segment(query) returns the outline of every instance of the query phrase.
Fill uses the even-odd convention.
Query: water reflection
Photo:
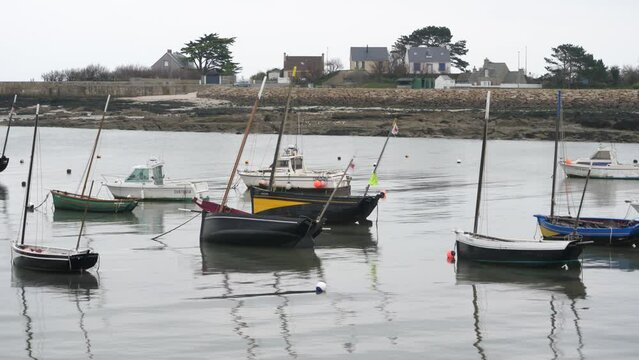
[[[585,260],[584,264],[584,268],[615,269],[631,272],[639,269],[639,249],[631,248],[601,247],[586,247],[583,256]]]
[[[4,184],[0,183],[0,200],[8,200],[8,190],[6,186]]]
[[[101,213],[87,212],[84,220],[88,223],[111,223],[134,224],[139,224],[139,219],[133,212],[123,213]],[[53,221],[61,223],[80,223],[85,213],[81,211],[55,210],[53,213]]]
[[[205,275],[211,274],[230,273],[258,273],[287,272],[306,273],[319,268],[321,263],[320,260],[312,249],[282,249],[228,246],[204,242],[200,242],[200,247],[202,258],[202,273]]]
[[[321,265],[320,260],[312,249],[280,249],[227,246],[205,242],[200,242],[200,247],[202,258],[202,272],[205,276],[218,274],[222,276],[223,295],[211,299],[227,299],[234,303],[230,310],[230,316],[233,323],[233,331],[246,342],[246,359],[255,359],[258,342],[249,333],[250,325],[241,313],[247,298],[259,296],[276,296],[281,300],[275,311],[279,324],[280,334],[285,344],[284,348],[291,358],[297,358],[297,353],[294,348],[287,310],[289,303],[289,295],[293,293],[301,293],[310,291],[288,291],[282,284],[284,279],[292,275],[296,278],[303,277],[308,278],[311,271],[319,269]],[[253,282],[246,280],[246,274],[252,275],[263,274],[271,274],[273,280],[272,284],[273,292],[245,293],[238,293],[236,287],[249,285]],[[231,280],[237,275],[238,281]]]
[[[21,314],[25,321],[25,348],[27,355],[30,359],[37,359],[34,353],[34,347],[33,345],[35,337],[33,322],[33,318],[29,315],[28,294],[28,290],[47,289],[62,292],[73,296],[73,302],[78,313],[78,326],[82,334],[84,340],[86,357],[93,359],[92,346],[89,334],[85,324],[85,318],[86,314],[81,305],[81,302],[90,301],[94,290],[99,288],[99,281],[93,274],[86,272],[77,274],[49,273],[38,272],[12,267],[12,287],[17,288],[22,308]],[[35,295],[40,294],[36,290]]]
[[[316,238],[316,248],[351,248],[367,250],[376,250],[377,246],[377,241],[374,239],[371,227],[363,225],[333,225],[328,229],[323,231],[321,235]]]
[[[139,220],[139,227],[138,232],[142,234],[160,234],[166,232],[165,224],[168,216],[184,216],[185,212],[179,209],[195,209],[193,202],[141,202],[133,212]]]
[[[586,200],[591,200],[596,206],[606,207],[617,203],[626,199],[619,200],[616,195],[619,190],[629,182],[621,181],[621,185],[619,180],[595,179],[591,179],[588,183],[587,191],[585,196]],[[563,177],[558,183],[559,194],[557,199],[559,204],[561,204],[560,209],[566,207],[566,201],[570,206],[572,211],[576,213],[585,183],[585,179],[575,178],[567,178]]]
[[[505,284],[537,290],[544,290],[557,293],[561,293],[572,299],[578,298],[583,299],[586,295],[586,288],[581,279],[581,266],[573,266],[567,270],[563,270],[539,268],[528,268],[506,267],[488,264],[474,263],[463,261],[459,261],[456,265],[456,278],[457,284],[473,285],[482,284]]]
[[[558,331],[563,330],[564,314],[560,309],[564,302],[559,300],[557,295],[564,295],[569,301],[569,306],[572,316],[578,343],[577,350],[580,359],[584,358],[582,351],[584,346],[582,333],[579,321],[580,317],[577,311],[577,301],[586,297],[586,288],[581,279],[581,267],[577,266],[567,270],[501,267],[495,265],[460,262],[455,266],[457,285],[471,285],[472,289],[473,323],[473,330],[475,334],[475,340],[473,344],[481,360],[487,359],[486,349],[483,345],[484,335],[482,331],[482,324],[480,313],[478,287],[483,285],[498,284],[512,285],[516,287],[520,286],[529,289],[546,291],[550,292],[549,307],[550,328],[547,338],[549,342],[549,347],[553,355],[553,359],[559,358],[563,353],[559,347],[558,339],[560,338]]]

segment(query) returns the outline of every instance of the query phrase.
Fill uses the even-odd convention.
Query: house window
[[[418,62],[414,63],[413,64],[413,72],[415,73],[419,73],[421,70],[421,63],[416,63]]]
[[[439,63],[439,67],[438,69],[440,73],[446,71],[446,64],[444,63]]]
[[[169,65],[169,63],[166,59],[164,62],[164,67],[168,67]]]

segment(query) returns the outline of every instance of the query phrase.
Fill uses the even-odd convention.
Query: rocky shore
[[[296,132],[298,117],[303,134],[335,135],[386,136],[393,120],[398,120],[401,137],[419,137],[479,138],[481,131],[486,89],[429,90],[393,89],[297,88],[293,91],[290,131]],[[194,94],[113,98],[104,127],[114,129],[215,132],[243,132],[250,109],[256,97],[257,88],[209,87]],[[612,142],[639,142],[639,105],[639,90],[564,90],[564,127],[566,139],[573,140]],[[556,91],[548,89],[496,89],[492,91],[490,137],[494,139],[553,139],[556,108]],[[19,107],[16,125],[31,125],[36,102],[41,104],[41,126],[95,128],[101,116],[105,98],[53,98],[19,97]],[[275,133],[286,102],[286,87],[266,88],[254,128],[256,133]],[[0,98],[0,119],[6,119],[11,98],[4,96]]]

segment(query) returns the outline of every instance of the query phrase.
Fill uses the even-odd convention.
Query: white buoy
[[[461,159],[457,159],[456,163],[457,161],[457,164],[460,164],[461,163]]]
[[[378,165],[375,163],[373,163],[373,167],[376,167]]]
[[[324,282],[321,281],[316,284],[316,289],[315,287],[316,294],[320,294],[326,291],[327,284]]]

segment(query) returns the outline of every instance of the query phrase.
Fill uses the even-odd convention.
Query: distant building
[[[364,47],[350,47],[350,70],[362,70],[371,73],[388,73],[390,66],[390,60],[388,49],[385,47],[371,47],[368,46]]]
[[[435,80],[434,84],[434,88],[437,89],[441,89],[450,88],[455,86],[455,80],[450,77],[451,76],[445,75],[439,75]]]
[[[522,69],[515,71],[510,71],[507,65],[502,62],[492,62],[486,58],[482,67],[477,70],[473,70],[468,76],[467,81],[470,85],[487,87],[491,86],[510,87],[517,87],[518,84],[527,84],[527,79]],[[458,78],[457,83],[462,81]]]
[[[322,52],[321,56],[290,56],[284,53],[284,59],[281,77],[285,79],[279,82],[288,82],[293,72],[294,67],[297,67],[297,74],[295,78],[311,82],[321,77],[324,73],[324,55]]]
[[[281,70],[279,69],[275,68],[268,71],[267,72],[267,81],[277,81],[281,74]]]
[[[411,47],[406,49],[405,61],[407,73],[412,74],[449,74],[451,70],[450,54],[448,49],[441,47]]]
[[[169,77],[179,76],[182,71],[189,69],[195,69],[195,65],[189,61],[187,57],[178,52],[174,52],[169,48],[166,53],[158,60],[151,66],[151,69],[159,73],[165,74],[168,78]]]

